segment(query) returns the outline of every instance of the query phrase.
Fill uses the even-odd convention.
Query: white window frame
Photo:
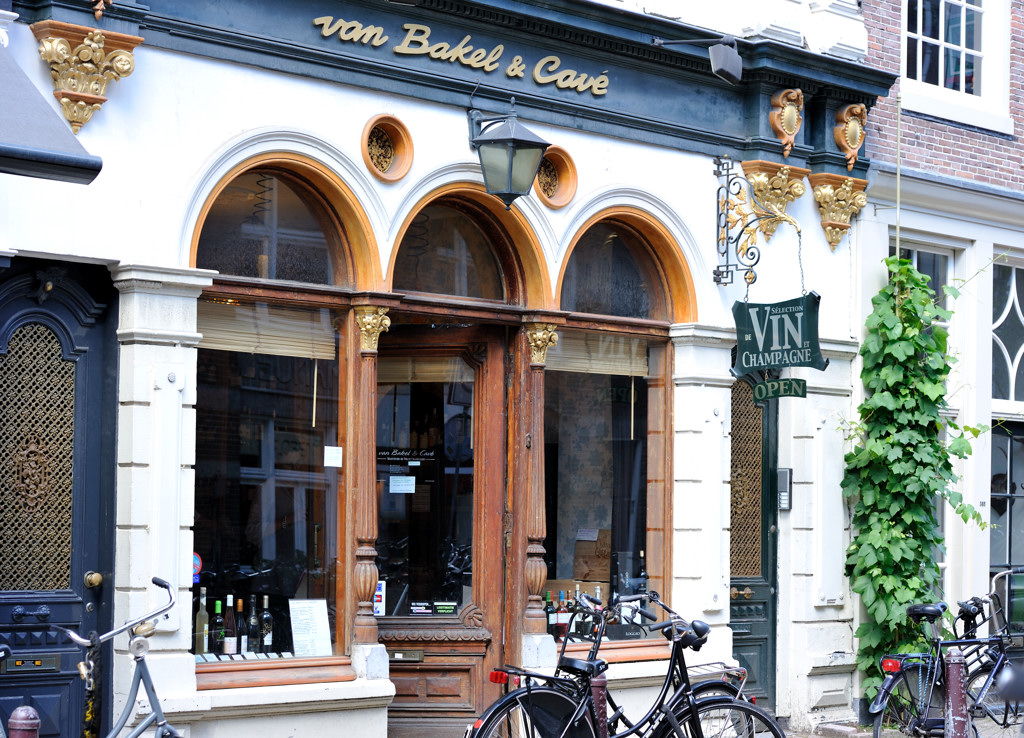
[[[1010,0],[982,0],[981,31],[983,61],[981,65],[980,94],[970,94],[945,88],[907,77],[907,42],[908,2],[901,2],[901,98],[904,109],[1009,135],[1014,133],[1014,123],[1010,113],[1009,74],[1010,26]]]

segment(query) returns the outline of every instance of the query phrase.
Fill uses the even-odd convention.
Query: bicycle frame
[[[167,617],[166,613],[173,608],[176,600],[173,588],[164,580],[154,577],[152,583],[167,591],[169,600],[166,604],[152,612],[130,621],[115,629],[94,639],[85,638],[71,630],[55,625],[50,627],[64,634],[74,643],[85,648],[96,647],[123,632],[130,631],[129,650],[135,662],[132,684],[122,713],[106,738],[117,738],[132,716],[140,685],[144,686],[151,712],[125,738],[139,738],[149,727],[156,725],[156,737],[181,738],[180,733],[167,722],[160,703],[145,659],[149,649],[148,637],[155,631],[154,620]],[[92,662],[88,660],[78,666],[85,679],[92,667]]]

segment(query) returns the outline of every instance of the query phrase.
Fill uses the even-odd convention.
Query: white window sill
[[[1006,105],[1000,106],[987,105],[983,99],[905,78],[901,82],[901,97],[903,109],[962,124],[973,126],[1005,135],[1012,135],[1014,131],[1014,123]]]

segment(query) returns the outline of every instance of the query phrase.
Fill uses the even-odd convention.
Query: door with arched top
[[[84,654],[50,626],[56,624],[84,633],[109,630],[112,621],[114,464],[117,353],[112,316],[117,314],[109,273],[103,268],[15,259],[0,275],[0,641],[14,652],[0,666],[0,723],[6,724],[12,711],[22,704],[34,707],[42,718],[40,737],[78,735],[84,711],[84,690],[76,667]],[[103,707],[110,704],[110,663],[99,664],[95,707],[105,731],[110,719]]]

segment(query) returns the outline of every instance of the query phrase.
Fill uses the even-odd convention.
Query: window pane
[[[473,383],[471,370],[458,372],[446,381],[408,381],[378,384],[377,437],[378,531],[377,545],[380,585],[375,606],[375,615],[456,616],[463,605],[471,602],[473,530],[474,468],[472,439]],[[380,359],[390,378],[409,366],[405,360]],[[442,370],[445,365],[439,361],[430,375]]]
[[[921,79],[925,82],[931,84],[938,84],[939,76],[939,46],[929,43],[922,43],[922,75]]]
[[[217,270],[224,274],[265,279],[278,279],[320,284],[344,283],[345,279],[335,274],[332,269],[325,229],[328,223],[320,208],[282,179],[267,172],[255,171],[238,176],[218,197],[204,223],[197,250],[197,267]]]
[[[908,37],[906,53],[907,60],[906,77],[913,79],[920,79],[920,74],[918,64],[918,48],[919,42],[916,38]]]
[[[639,592],[645,571],[647,512],[647,440],[648,384],[644,378],[619,375],[548,371],[545,378],[545,452],[547,527],[545,546],[549,563],[547,588],[556,600],[560,589],[573,598],[576,584],[584,591],[593,594],[598,586],[604,600],[616,593],[624,595]],[[613,639],[627,636],[612,629],[608,635]]]
[[[1009,362],[1001,349],[994,339],[992,351],[992,364],[993,370],[992,395],[993,399],[1007,400],[1010,399],[1010,389]]]
[[[961,83],[960,76],[960,65],[961,53],[955,50],[946,48],[945,53],[945,81],[944,85],[947,89],[960,90]]]
[[[635,237],[629,232],[610,224],[601,223],[594,226],[585,233],[573,251],[566,269],[562,284],[561,309],[569,311],[641,318],[651,318],[651,290],[638,258],[646,258],[646,252]]]
[[[990,513],[990,567],[995,570],[1009,566],[1008,533],[1009,512],[1012,502],[1010,472],[1010,449],[1013,439],[998,427],[992,430]]]
[[[938,254],[925,251],[916,252],[918,270],[930,278],[929,286],[935,291],[936,295],[935,299],[937,304],[944,307],[947,301],[944,289],[948,279],[949,264],[949,257],[943,254]]]
[[[939,0],[921,0],[921,34],[927,38],[938,39],[940,27],[939,12],[940,4]]]
[[[965,76],[964,93],[980,95],[982,91],[980,87],[981,75],[980,71],[981,65],[981,58],[970,54],[965,54]]]
[[[946,43],[957,45],[961,45],[961,8],[957,5],[946,1],[945,6],[945,30],[944,39]]]
[[[964,44],[968,49],[977,50],[981,50],[981,13],[971,9],[965,9],[965,35]]]
[[[470,215],[447,205],[430,205],[420,212],[409,227],[401,243],[395,265],[394,288],[399,291],[406,290],[504,301],[505,293],[501,270],[488,237]]]
[[[251,608],[262,614],[264,598],[272,618],[271,639],[262,644],[264,652],[300,656],[331,655],[294,650],[290,621],[291,602],[298,600],[325,600],[332,640],[335,633],[334,585],[338,484],[336,468],[324,466],[324,447],[337,445],[338,370],[337,360],[204,349],[198,351],[197,445],[196,450],[195,549],[203,563],[199,581],[206,588],[208,611],[213,618],[215,601],[223,604],[229,594],[242,601],[245,621]],[[261,645],[250,641],[247,648],[255,651]],[[239,636],[249,633],[239,626]]]
[[[993,311],[992,318],[994,324],[1006,309],[1009,298],[1012,279],[1012,271],[1011,267],[996,264],[993,268]]]

